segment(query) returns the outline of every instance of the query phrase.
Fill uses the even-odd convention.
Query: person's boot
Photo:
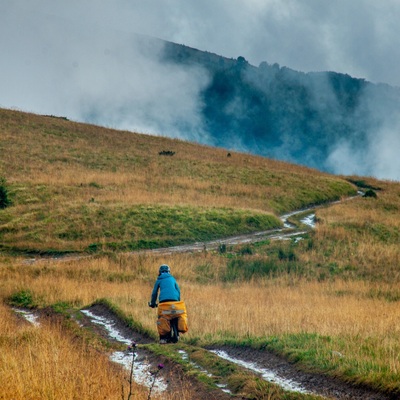
[[[160,335],[159,345],[160,344],[166,344],[168,343],[168,339],[166,335]]]

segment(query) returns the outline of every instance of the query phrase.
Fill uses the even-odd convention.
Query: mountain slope
[[[205,130],[210,136],[213,144],[222,147],[248,151],[261,155],[297,163],[335,173],[344,171],[348,174],[360,172],[365,175],[374,175],[377,171],[374,162],[383,164],[393,171],[385,162],[385,155],[375,150],[377,142],[389,144],[399,123],[397,116],[400,105],[400,89],[381,84],[375,84],[343,74],[332,72],[302,73],[275,64],[261,63],[259,67],[252,66],[242,56],[234,60],[171,43],[166,43],[162,59],[170,63],[188,66],[196,65],[206,69],[210,77],[210,82],[201,95],[202,108],[201,112]],[[368,156],[379,160],[367,159]]]

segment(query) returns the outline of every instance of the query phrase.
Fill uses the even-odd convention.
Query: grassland
[[[0,211],[0,238],[3,248],[0,264],[0,290],[2,303],[27,298],[27,305],[42,308],[62,303],[77,309],[104,297],[155,335],[154,312],[146,306],[160,263],[168,263],[179,282],[189,311],[190,330],[185,336],[185,343],[198,344],[224,343],[273,350],[296,362],[301,367],[394,393],[400,393],[400,268],[400,183],[353,177],[336,177],[305,168],[233,152],[229,158],[226,151],[173,140],[105,129],[52,118],[1,110],[0,115],[0,175],[5,177],[12,205]],[[377,198],[357,198],[317,210],[318,227],[301,241],[268,242],[229,248],[225,252],[168,255],[130,254],[117,251],[240,233],[279,225],[277,215],[282,212],[355,194],[357,187],[349,182],[376,189]],[[20,343],[26,336],[39,345],[37,337],[13,321],[0,329],[1,382],[8,382],[5,367],[17,350],[9,343]],[[61,262],[54,259],[45,259],[32,264],[27,262],[24,252],[85,251],[90,249],[94,252],[92,257]],[[42,372],[25,369],[23,359],[16,358],[15,370],[21,376],[19,388],[23,386],[26,378],[37,380]],[[174,156],[162,156],[159,151],[175,151]],[[8,310],[2,305],[2,314],[12,319]],[[43,354],[40,345],[34,354]]]
[[[60,119],[0,110],[1,150],[0,173],[7,181],[12,205],[0,213],[0,237],[3,249],[30,252],[72,252],[104,249],[121,250],[176,244],[268,229],[281,225],[275,214],[309,205],[324,202],[354,193],[354,186],[347,181],[311,170],[248,155],[234,153],[228,158],[226,150],[204,147],[181,141],[117,131],[67,121]],[[173,151],[173,156],[158,154]]]

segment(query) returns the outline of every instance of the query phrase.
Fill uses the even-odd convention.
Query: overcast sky
[[[0,0],[0,20],[3,34],[1,39],[1,48],[8,48],[34,33],[35,25],[45,24],[54,17],[64,18],[84,30],[96,26],[146,34],[235,58],[242,54],[250,63],[257,65],[262,61],[275,62],[300,71],[329,70],[343,72],[375,82],[385,82],[400,87],[400,47],[398,43],[400,35],[400,0],[231,0],[138,0]],[[54,31],[53,35],[62,35],[61,31]]]
[[[207,75],[201,70],[188,73],[170,66],[158,65],[156,60],[143,55],[132,41],[132,33],[141,33],[234,58],[242,55],[252,64],[258,66],[260,62],[276,63],[303,72],[328,70],[344,73],[376,83],[383,82],[400,87],[400,47],[398,43],[400,35],[400,0],[122,0],[0,0],[0,107],[13,108],[40,113],[62,115],[79,121],[83,115],[105,116],[98,122],[112,127],[179,137],[183,130],[176,129],[177,125],[191,133],[188,139],[207,142],[207,135],[199,118],[196,95],[207,83]],[[153,76],[147,76],[145,72],[150,70]]]

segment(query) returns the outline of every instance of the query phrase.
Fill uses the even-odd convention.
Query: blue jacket
[[[158,277],[155,283],[151,296],[151,304],[155,305],[157,301],[157,295],[159,290],[159,303],[167,300],[174,301],[180,301],[180,289],[174,277],[169,273],[161,273]]]

